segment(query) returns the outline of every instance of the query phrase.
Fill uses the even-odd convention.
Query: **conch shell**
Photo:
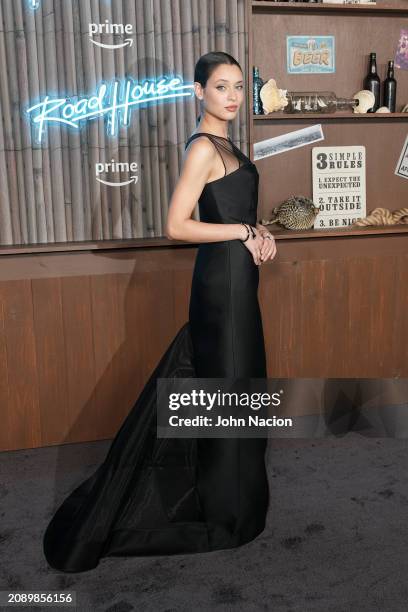
[[[284,110],[283,109],[289,102],[286,96],[287,90],[280,89],[278,88],[274,79],[269,79],[262,87],[260,90],[260,97],[262,102],[264,113],[267,114],[276,111]]]
[[[374,106],[375,102],[375,97],[373,93],[369,90],[362,90],[358,92],[352,97],[359,100],[359,104],[353,108],[354,113],[364,114],[365,113]]]

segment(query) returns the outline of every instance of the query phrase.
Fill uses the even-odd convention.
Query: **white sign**
[[[403,146],[401,154],[396,167],[395,174],[403,178],[408,179],[408,134],[405,141]]]
[[[356,220],[366,216],[366,155],[365,146],[335,146],[331,147],[313,147],[312,154],[313,194],[313,201],[320,211],[315,221],[314,228],[339,228],[351,226]]]

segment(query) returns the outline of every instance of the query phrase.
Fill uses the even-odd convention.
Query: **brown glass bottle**
[[[367,75],[364,80],[364,89],[371,91],[374,94],[375,98],[374,106],[366,112],[371,113],[376,111],[380,105],[380,79],[377,73],[376,56],[376,52],[371,52],[370,57],[369,70]]]
[[[396,96],[397,82],[394,76],[394,63],[391,59],[388,63],[388,68],[387,77],[384,82],[383,95],[383,105],[389,108],[390,112],[395,112],[396,104]]]

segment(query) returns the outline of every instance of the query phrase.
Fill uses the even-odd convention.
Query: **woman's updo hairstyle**
[[[235,58],[229,54],[221,51],[214,51],[203,55],[200,57],[195,66],[194,75],[194,81],[200,83],[203,88],[206,86],[207,81],[216,67],[223,64],[236,65],[242,70],[241,66]],[[201,117],[200,114],[197,119],[197,125]]]

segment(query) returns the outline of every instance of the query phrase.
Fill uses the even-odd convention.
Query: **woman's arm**
[[[166,226],[166,236],[170,239],[181,240],[189,242],[211,242],[241,239],[245,239],[247,232],[246,228],[240,223],[226,224],[207,223],[191,219],[192,214],[203,189],[208,180],[216,162],[217,152],[211,142],[205,138],[199,138],[191,143],[183,165],[182,171],[170,200]]]

